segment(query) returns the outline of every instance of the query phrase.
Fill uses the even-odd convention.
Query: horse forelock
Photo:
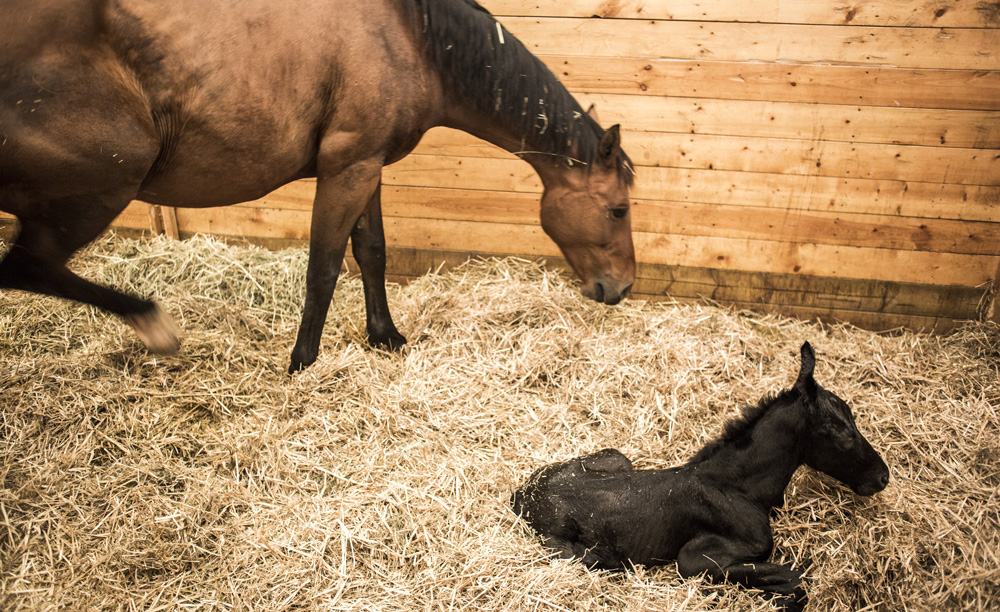
[[[584,110],[547,67],[485,9],[472,0],[405,0],[409,5],[423,40],[425,52],[440,75],[444,85],[456,101],[467,104],[477,113],[495,121],[522,143],[522,150],[515,153],[522,157],[535,155],[556,157],[567,165],[593,166],[597,160],[598,145],[605,132]],[[616,161],[619,176],[630,187],[633,182],[634,172],[631,160],[621,151]]]

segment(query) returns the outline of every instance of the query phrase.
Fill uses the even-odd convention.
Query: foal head
[[[795,386],[808,406],[809,428],[803,441],[806,465],[831,476],[850,487],[856,494],[871,495],[885,489],[889,480],[889,471],[884,461],[857,428],[851,409],[844,400],[820,386],[813,378],[815,356],[812,348],[807,341],[801,348],[801,368]]]
[[[629,188],[632,181],[632,169],[620,146],[619,126],[615,125],[603,134],[591,163],[573,166],[550,177],[543,177],[545,188],[541,201],[541,224],[544,231],[556,243],[583,284],[581,291],[588,298],[611,305],[616,304],[628,294],[634,281],[635,262],[631,231]]]

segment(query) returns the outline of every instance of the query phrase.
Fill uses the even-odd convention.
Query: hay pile
[[[360,279],[340,282],[317,364],[293,378],[284,374],[300,311],[306,253],[232,248],[208,239],[138,242],[110,236],[87,250],[74,265],[89,277],[159,299],[180,325],[185,340],[179,357],[152,357],[121,322],[79,305],[7,291],[0,300],[0,610],[31,610],[573,610],[767,611],[771,605],[738,589],[678,578],[674,566],[622,574],[590,572],[577,563],[552,560],[508,509],[508,494],[540,464],[616,446],[642,467],[677,465],[714,436],[741,406],[791,384],[798,370],[798,346],[807,338],[818,351],[817,380],[852,403],[861,428],[890,465],[893,480],[885,492],[866,499],[807,469],[799,470],[788,491],[786,507],[775,517],[776,558],[807,571],[812,610],[988,610],[1000,600],[1000,377],[1000,329],[973,323],[946,339],[905,333],[887,336],[693,304],[628,303],[606,308],[583,299],[565,277],[519,259],[473,263],[389,291],[397,326],[412,342],[403,356],[363,348],[364,318]]]

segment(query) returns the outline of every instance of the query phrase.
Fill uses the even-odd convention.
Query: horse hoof
[[[124,319],[151,352],[161,355],[171,355],[176,353],[180,344],[178,329],[170,316],[159,306],[159,305],[155,304],[151,310],[141,313],[124,315]]]
[[[406,338],[396,331],[385,334],[378,335],[369,333],[368,340],[369,345],[377,349],[386,350],[390,352],[402,352],[403,348],[407,343]]]

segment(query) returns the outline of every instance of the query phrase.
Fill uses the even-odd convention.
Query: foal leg
[[[375,347],[398,351],[406,342],[405,337],[400,334],[394,324],[388,306],[385,284],[386,250],[381,210],[381,180],[375,191],[351,232],[352,252],[360,267],[364,290],[366,313],[366,325],[369,344]]]
[[[686,578],[704,573],[715,583],[728,582],[762,590],[769,597],[784,611],[797,612],[803,609],[808,599],[802,584],[802,573],[781,565],[763,561],[753,561],[758,557],[752,547],[744,543],[728,540],[712,534],[689,541],[679,552],[677,560],[679,573]]]
[[[306,293],[302,319],[291,357],[289,373],[294,373],[314,363],[317,357],[323,329],[346,249],[346,243],[362,211],[377,189],[381,172],[381,161],[366,160],[354,164],[330,177],[321,174],[317,181],[317,191],[312,214],[310,246],[306,280]]]

